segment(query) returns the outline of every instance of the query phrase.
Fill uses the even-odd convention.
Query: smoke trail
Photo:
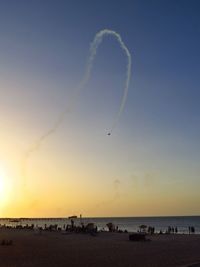
[[[109,132],[109,135],[113,131],[120,116],[124,108],[128,92],[130,82],[131,72],[131,55],[128,49],[122,39],[120,35],[116,31],[105,29],[98,32],[95,36],[91,44],[90,49],[89,57],[87,63],[85,73],[82,80],[74,91],[74,94],[70,102],[70,104],[60,115],[57,120],[52,127],[37,140],[26,152],[23,161],[23,176],[26,177],[26,168],[27,162],[29,158],[34,151],[38,150],[42,143],[51,135],[55,132],[62,123],[65,117],[66,113],[70,112],[70,111],[74,106],[78,96],[89,80],[90,78],[94,60],[99,46],[102,42],[104,37],[109,35],[115,37],[119,44],[122,50],[124,51],[127,58],[127,63],[126,78],[124,86],[124,90],[123,95],[120,106]]]
[[[91,71],[93,66],[93,62],[95,58],[98,48],[101,43],[106,35],[110,35],[115,37],[123,51],[124,51],[127,58],[127,65],[126,78],[125,82],[123,95],[120,106],[119,110],[117,113],[113,123],[111,127],[110,133],[112,132],[115,127],[120,116],[124,108],[126,101],[130,82],[131,72],[131,66],[132,62],[131,59],[131,55],[128,49],[122,39],[120,35],[116,32],[112,30],[106,29],[99,31],[95,36],[90,48],[90,56],[88,62],[88,64],[86,70],[85,79],[83,80],[84,84],[85,85],[88,81],[90,77]]]

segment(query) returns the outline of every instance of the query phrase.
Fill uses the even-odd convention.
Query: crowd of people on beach
[[[178,234],[179,232],[178,227],[168,226],[169,227],[165,230],[167,231],[164,231],[160,230],[159,234]],[[188,233],[191,234],[195,234],[195,227],[193,226],[189,226],[188,229]]]
[[[62,227],[57,224],[49,224],[51,225],[44,224],[44,226],[39,226],[36,224],[28,224],[22,225],[21,223],[17,224],[7,225],[9,224],[0,224],[0,228],[9,228],[22,229],[33,230],[37,232],[48,231],[61,231],[67,233],[73,232],[76,233],[86,233],[95,234],[98,232],[107,232],[124,233],[128,233],[128,231],[126,230],[122,230],[117,226],[111,222],[107,223],[106,225],[106,229],[104,228],[98,229],[98,228],[93,222],[85,223],[81,221],[77,224],[75,224],[75,220],[71,219],[69,224],[64,224]],[[165,229],[167,230],[162,230],[156,231],[155,227],[151,226],[141,225],[139,228],[138,233],[143,233],[151,235],[156,234],[176,234],[181,233],[178,228],[177,226],[169,226]],[[191,234],[195,234],[195,227],[193,226],[189,226],[188,229],[188,233]]]
[[[104,228],[98,229],[97,225],[91,222],[85,224],[83,220],[76,222],[76,225],[74,219],[70,219],[70,223],[60,226],[57,224],[44,224],[44,226],[40,226],[37,224],[22,224],[22,222],[18,221],[14,224],[9,224],[11,223],[5,224],[0,224],[0,228],[15,229],[22,229],[40,231],[59,231],[70,232],[81,233],[79,232],[86,233],[94,233],[107,231],[110,232],[120,232],[118,233],[127,232],[129,231],[125,230],[120,230],[118,226],[116,226],[111,222],[107,223],[106,225],[107,229]]]
[[[169,226],[168,227],[164,233],[165,233],[166,234],[177,234],[178,232],[178,228],[177,227]],[[158,233],[162,234],[163,234],[163,233],[160,229],[160,232]]]

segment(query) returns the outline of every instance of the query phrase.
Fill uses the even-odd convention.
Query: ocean
[[[73,219],[75,224],[76,225],[80,225],[81,221],[85,224],[92,222],[96,224],[99,230],[108,230],[106,226],[107,223],[111,222],[116,225],[119,229],[123,230],[127,230],[129,232],[135,232],[139,230],[139,225],[145,225],[155,227],[155,232],[159,232],[161,231],[165,232],[169,226],[178,228],[178,233],[188,233],[189,226],[195,227],[195,233],[200,235],[200,216],[174,216],[170,217],[116,217],[86,218],[81,218]],[[13,222],[11,218],[7,219],[4,218],[0,219],[0,224],[3,225],[11,226],[15,227],[16,225],[20,225],[24,226],[33,224],[43,228],[45,224],[47,225],[56,224],[63,229],[66,225],[71,223],[69,218],[64,218],[22,218],[17,222]]]

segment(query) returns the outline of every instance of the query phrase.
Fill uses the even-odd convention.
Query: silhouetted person
[[[75,220],[71,219],[71,228],[74,229],[74,221]]]
[[[193,226],[191,226],[191,233],[193,233],[194,235],[195,231],[195,227]]]

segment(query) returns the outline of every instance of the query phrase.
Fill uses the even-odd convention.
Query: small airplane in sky
[[[107,135],[111,136],[109,135],[111,135],[110,131]]]

